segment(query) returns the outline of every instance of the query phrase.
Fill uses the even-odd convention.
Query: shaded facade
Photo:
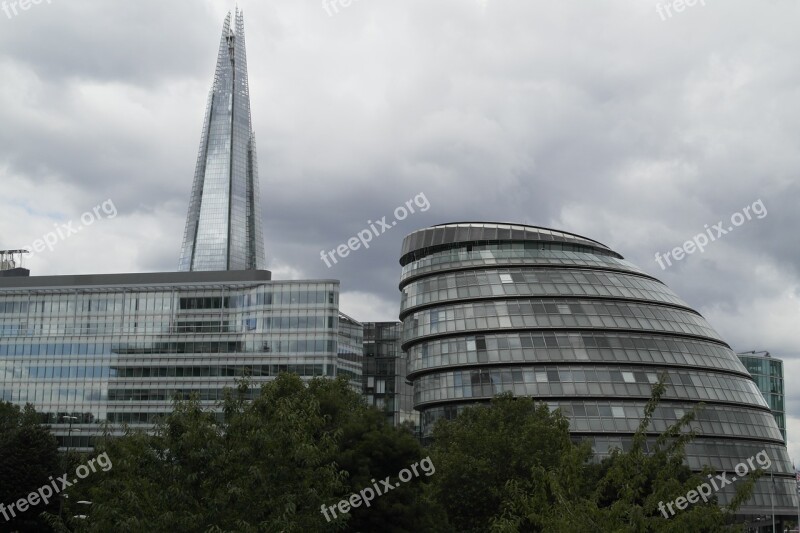
[[[356,392],[361,393],[362,364],[363,356],[363,334],[364,328],[362,324],[346,314],[340,312],[338,323],[339,324],[338,345],[337,375],[348,377],[351,385]]]
[[[785,395],[784,387],[783,360],[770,357],[769,352],[760,352],[753,351],[736,354],[753,378],[771,409],[784,440],[786,442]]]
[[[628,450],[652,388],[663,372],[669,387],[651,425],[654,437],[700,402],[706,403],[693,427],[698,437],[686,447],[688,466],[698,471],[706,464],[719,471],[732,471],[736,465],[764,450],[772,460],[775,486],[764,476],[758,481],[752,498],[742,507],[742,514],[768,514],[773,495],[777,513],[790,516],[798,505],[793,472],[780,431],[760,391],[733,351],[704,318],[659,281],[601,243],[575,234],[530,226],[488,223],[455,223],[416,231],[404,239],[400,262],[402,266],[401,291],[402,348],[408,355],[408,378],[413,382],[415,407],[421,412],[422,434],[428,437],[437,418],[453,418],[463,409],[505,391],[532,397],[564,412],[576,439],[589,439],[598,458],[617,448]],[[728,502],[734,488],[729,486],[719,493],[720,503]]]
[[[229,12],[224,22],[213,85],[208,100],[188,212],[179,267],[180,271],[254,270],[266,268],[263,239],[255,137],[252,129],[243,14],[237,8],[234,18]]]
[[[76,276],[0,277],[0,399],[23,405],[30,401],[51,426],[61,446],[87,448],[106,422],[151,428],[157,418],[172,411],[172,399],[198,393],[203,407],[214,408],[225,387],[235,386],[235,379],[251,375],[254,394],[261,383],[274,379],[281,372],[293,372],[307,379],[317,376],[334,377],[344,372],[356,388],[360,387],[360,361],[342,357],[340,346],[354,345],[360,351],[360,337],[353,341],[347,325],[340,331],[338,281],[271,281],[269,271],[237,271]]]
[[[413,408],[413,388],[406,380],[407,366],[405,355],[400,348],[401,322],[365,322],[364,326],[362,391],[368,404],[386,412],[388,421],[395,426],[407,424],[417,428],[419,424],[418,414]]]

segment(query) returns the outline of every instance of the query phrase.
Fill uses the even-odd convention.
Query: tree
[[[592,461],[592,452],[587,442],[576,444],[570,439],[568,421],[559,411],[550,412],[545,404],[536,404],[532,399],[504,394],[495,397],[490,405],[467,408],[454,421],[440,420],[434,429],[433,456],[438,468],[434,483],[435,497],[445,506],[450,522],[460,531],[528,532],[615,531],[624,532],[723,531],[738,506],[750,496],[757,474],[739,485],[733,503],[726,510],[719,507],[713,497],[667,518],[660,509],[659,502],[671,502],[706,481],[706,472],[695,474],[685,464],[685,446],[695,435],[687,429],[697,414],[693,410],[653,440],[647,433],[654,412],[666,388],[662,380],[655,385],[630,449],[626,451],[614,450],[609,457],[598,463]]]
[[[587,447],[575,448],[570,439],[568,420],[559,412],[550,412],[545,404],[537,404],[529,397],[516,398],[508,393],[495,397],[488,406],[478,406],[466,409],[453,421],[441,420],[434,429],[431,452],[437,471],[433,481],[436,499],[445,507],[450,522],[459,531],[488,532],[494,519],[499,516],[503,503],[519,492],[529,496],[528,521],[532,527],[541,528],[547,507],[554,503],[554,497],[541,474],[548,471],[574,469],[576,463],[581,466],[590,455]],[[571,477],[579,487],[582,482],[578,474]]]
[[[19,512],[16,502],[50,483],[50,476],[56,477],[61,471],[56,440],[45,426],[39,425],[39,417],[32,405],[27,404],[22,410],[17,406],[7,402],[0,402],[0,481],[0,503],[6,505],[0,518],[0,531],[18,531],[22,532],[47,530],[47,526],[38,516],[45,511],[56,511],[58,507],[58,500],[31,506],[24,512]],[[8,509],[11,503],[16,505],[13,509]]]
[[[406,432],[389,426],[379,411],[367,407],[345,380],[316,379],[306,383],[295,375],[282,374],[274,381],[263,385],[253,400],[248,381],[227,392],[220,417],[202,409],[196,398],[175,402],[175,409],[157,428],[153,436],[130,431],[123,437],[108,436],[100,441],[97,452],[109,454],[114,466],[109,472],[91,476],[85,498],[93,502],[87,522],[71,524],[89,531],[253,532],[258,531],[302,532],[309,531],[371,531],[377,523],[391,531],[405,531],[419,523],[429,523],[429,531],[442,531],[437,525],[444,517],[424,495],[425,480],[415,480],[385,496],[376,499],[369,508],[355,509],[327,520],[321,510],[372,484],[369,479],[393,474],[424,457],[421,446]]]
[[[343,478],[330,461],[336,444],[328,435],[318,439],[325,422],[319,411],[319,405],[298,377],[286,375],[265,386],[254,400],[246,401],[248,386],[245,382],[236,390],[228,391],[223,403],[224,421],[217,420],[214,413],[202,410],[197,398],[176,402],[174,410],[158,427],[153,436],[132,432],[121,438],[106,437],[97,449],[106,452],[113,462],[113,469],[101,476],[91,478],[90,499],[93,503],[86,525],[89,531],[173,531],[178,532],[333,531],[341,527],[339,522],[326,523],[319,511],[321,504],[340,492]]]
[[[601,530],[671,532],[695,531],[699,532],[728,531],[733,520],[733,513],[750,495],[760,471],[740,483],[732,503],[726,508],[720,507],[709,486],[710,499],[699,501],[672,516],[663,505],[685,495],[707,481],[706,475],[713,473],[710,468],[700,474],[694,473],[685,465],[685,447],[696,435],[689,428],[702,404],[687,413],[648,444],[648,430],[654,412],[666,390],[663,376],[654,387],[636,432],[633,437],[631,449],[626,452],[615,449],[598,467],[588,466],[591,491],[578,499],[564,497],[564,488],[559,478],[550,478],[554,489],[560,496],[554,509],[548,526],[554,530],[564,531],[585,528]]]
[[[347,490],[343,497],[374,485],[374,481],[390,476],[395,484],[399,471],[419,462],[428,455],[413,435],[404,428],[395,428],[388,423],[384,412],[366,406],[361,396],[353,391],[345,380],[316,380],[310,386],[313,394],[320,398],[321,409],[328,421],[328,429],[338,433],[338,448],[335,459],[336,464],[347,474]],[[429,531],[440,533],[447,531],[446,518],[442,508],[433,500],[427,488],[431,477],[421,473],[384,495],[375,498],[368,507],[362,505],[350,511],[347,527],[351,531],[384,531],[388,532]]]

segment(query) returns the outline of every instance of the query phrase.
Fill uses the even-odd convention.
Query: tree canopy
[[[391,427],[381,411],[368,407],[345,379],[316,379],[306,383],[295,375],[283,374],[253,395],[247,380],[228,392],[217,409],[204,409],[198,399],[176,400],[174,409],[151,434],[130,430],[122,437],[109,434],[99,440],[95,454],[106,454],[114,467],[94,473],[68,489],[63,524],[51,507],[44,516],[56,531],[285,532],[325,531],[454,532],[542,532],[605,531],[636,532],[731,531],[731,512],[751,493],[754,476],[737,484],[738,496],[731,508],[721,509],[713,496],[666,518],[658,504],[684,496],[705,480],[704,473],[694,473],[685,466],[685,445],[695,436],[689,427],[696,414],[693,410],[659,436],[648,431],[652,416],[667,386],[657,383],[628,450],[616,450],[597,461],[588,442],[580,442],[569,431],[569,419],[530,398],[501,394],[488,404],[469,407],[452,420],[438,421],[431,444],[425,449],[408,429]],[[4,451],[0,464],[19,487],[34,487],[53,472],[54,439],[35,423],[35,412],[0,404],[0,444]],[[395,486],[366,505],[352,505],[354,495],[388,477]],[[397,481],[399,473],[428,460],[432,470]],[[87,509],[77,505],[80,500],[91,502]],[[3,501],[11,500],[3,483]],[[350,501],[349,509],[343,512],[340,503]]]
[[[123,438],[108,436],[99,443],[97,453],[106,453],[113,461],[113,469],[86,480],[88,487],[75,487],[92,504],[89,519],[71,524],[86,531],[254,532],[259,531],[301,532],[314,531],[369,531],[374,523],[390,524],[389,531],[406,531],[428,516],[438,516],[432,505],[427,505],[412,482],[374,501],[369,508],[361,507],[327,521],[321,510],[372,484],[371,479],[388,476],[424,457],[422,448],[410,433],[387,425],[381,412],[367,407],[359,395],[350,388],[346,380],[316,379],[307,384],[295,375],[284,374],[264,386],[252,401],[247,381],[225,395],[221,417],[202,409],[198,400],[176,401],[174,412],[159,424],[153,436],[131,431]],[[438,530],[432,518],[430,531]]]
[[[0,531],[40,531],[47,526],[38,517],[45,510],[56,511],[58,504],[57,498],[46,505],[31,506],[21,513],[17,507],[10,509],[8,507],[50,482],[49,476],[56,476],[61,470],[61,466],[56,439],[45,426],[39,425],[39,418],[34,408],[28,404],[22,409],[8,402],[0,402],[0,501],[5,507],[0,515]]]

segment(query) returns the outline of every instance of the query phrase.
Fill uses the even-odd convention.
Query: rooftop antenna
[[[739,352],[738,355],[757,355],[755,356],[761,355],[765,357],[771,357],[770,352],[768,351],[762,351],[750,350],[752,351],[743,352]]]

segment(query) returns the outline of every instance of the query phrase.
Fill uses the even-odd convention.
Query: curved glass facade
[[[792,515],[797,507],[794,474],[780,431],[756,383],[734,353],[708,322],[658,279],[652,277],[603,244],[581,236],[544,228],[500,223],[453,223],[420,230],[407,236],[403,243],[401,288],[402,349],[407,352],[408,378],[414,384],[414,407],[420,411],[423,436],[429,436],[436,419],[455,417],[463,408],[505,392],[537,398],[567,414],[575,439],[589,439],[598,458],[615,448],[628,449],[654,384],[663,373],[669,386],[650,426],[653,438],[702,401],[704,405],[692,427],[698,437],[686,447],[688,465],[697,471],[707,465],[726,472],[764,450],[771,460],[775,483],[761,477],[751,498],[741,509],[741,514],[768,514],[772,500],[777,514]],[[729,486],[719,492],[720,503],[727,503],[736,487]]]

